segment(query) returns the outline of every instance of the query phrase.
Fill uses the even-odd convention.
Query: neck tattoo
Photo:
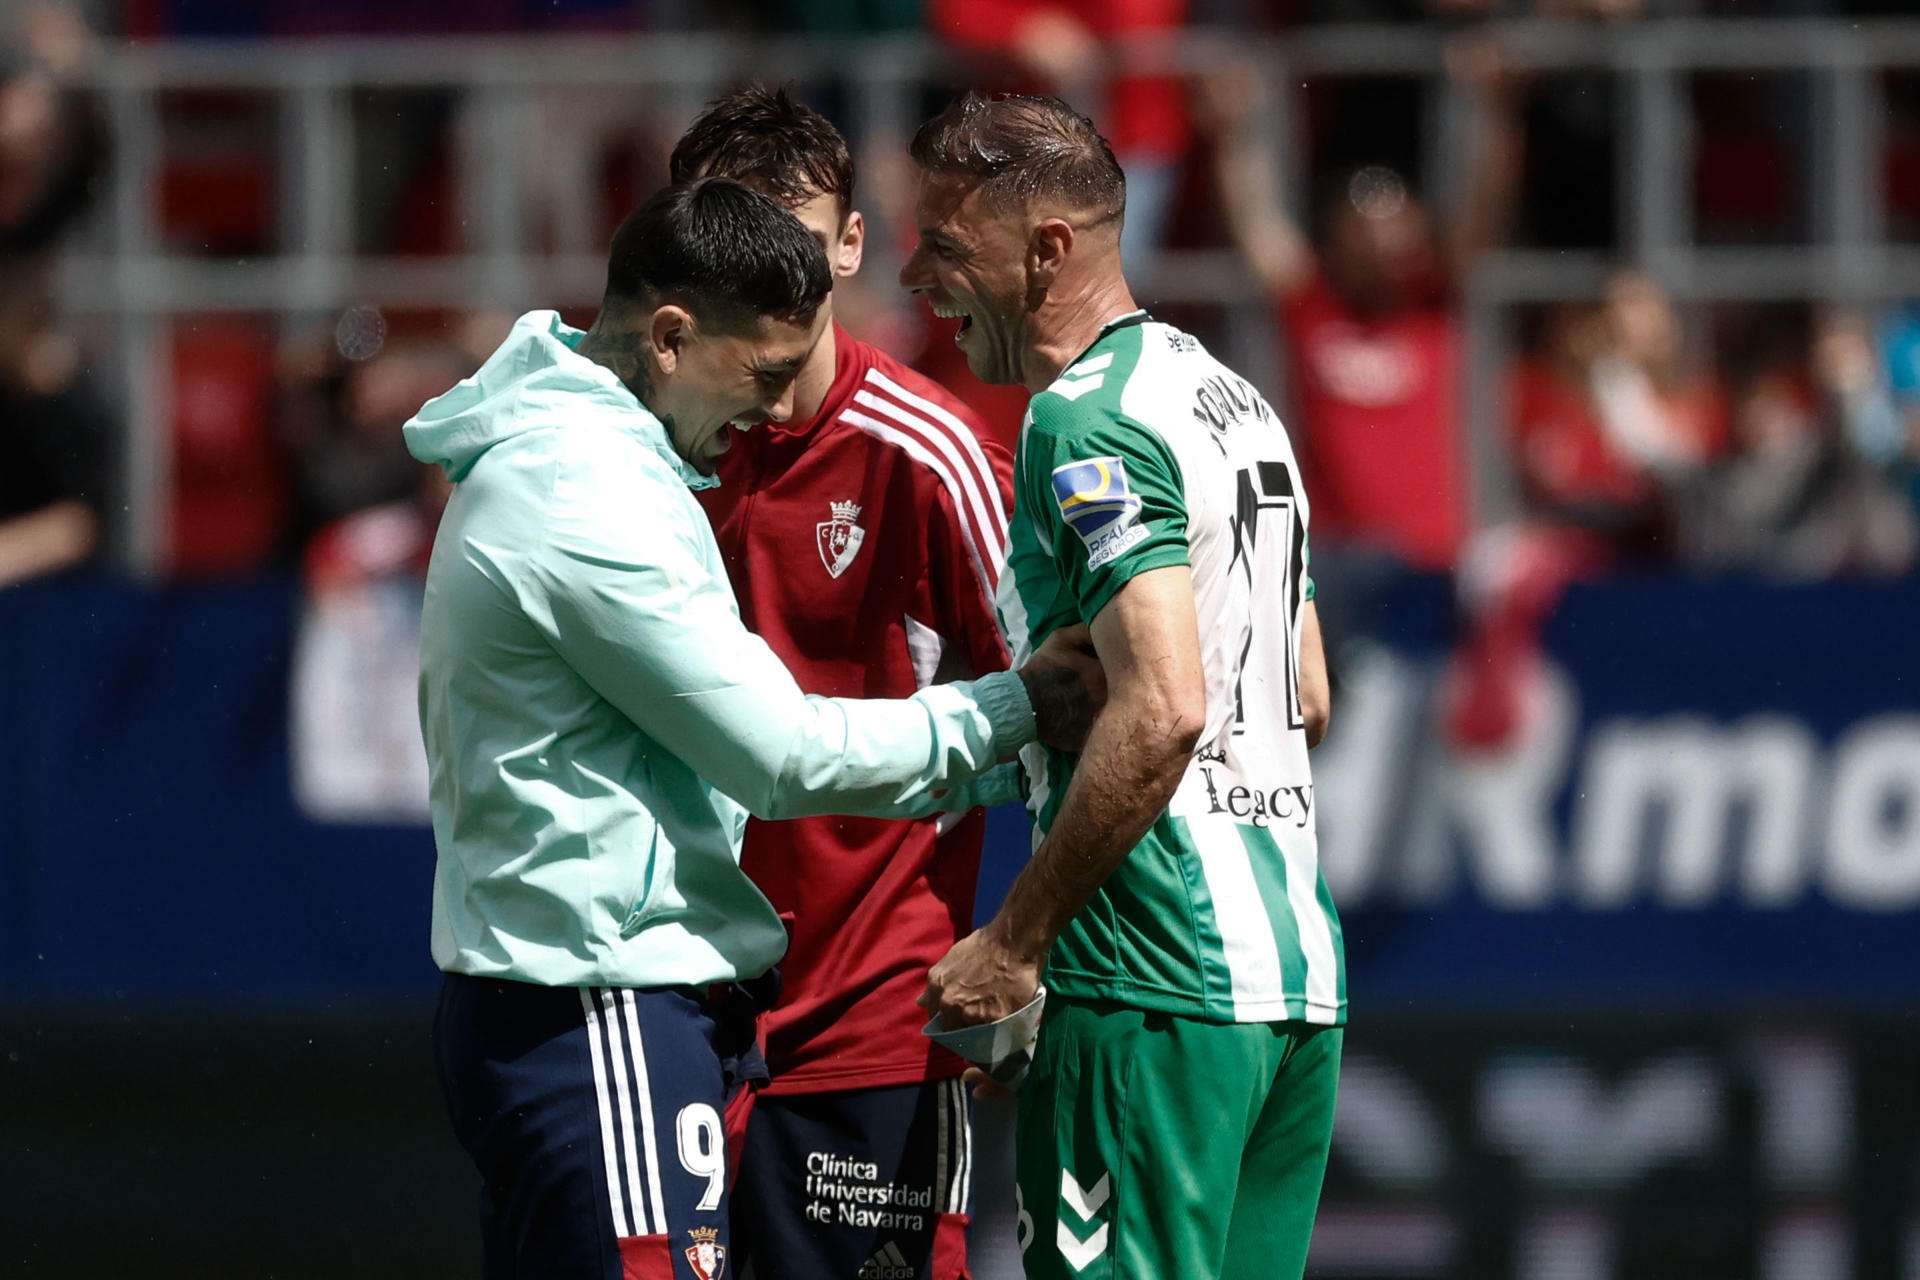
[[[655,409],[652,403],[655,393],[647,362],[632,350],[630,343],[617,343],[605,340],[596,332],[589,332],[578,347],[578,353],[610,370],[656,418],[666,430],[671,441],[674,424],[673,416]]]

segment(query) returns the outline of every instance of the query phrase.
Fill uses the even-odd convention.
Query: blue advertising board
[[[1333,734],[1314,759],[1325,873],[1345,919],[1355,1017],[1376,1012],[1717,1005],[1885,1009],[1920,998],[1920,589],[1912,585],[1780,586],[1649,577],[1575,589],[1548,628],[1545,664],[1519,741],[1502,752],[1452,752],[1435,729],[1434,688],[1443,660],[1430,592],[1389,613],[1376,644],[1343,649]],[[424,826],[318,821],[301,808],[290,780],[289,678],[302,604],[295,582],[144,589],[113,582],[56,582],[0,593],[0,999],[19,1002],[372,1003],[425,996],[434,986],[426,945],[432,842]],[[990,904],[1027,853],[1022,815],[993,814],[981,896]]]
[[[433,843],[426,828],[322,825],[303,816],[289,785],[289,670],[301,600],[293,580],[257,583],[144,590],[114,582],[59,582],[0,593],[0,916],[0,998],[58,1005],[375,1002],[431,993],[438,978],[425,951]]]
[[[1920,594],[1910,586],[1831,585],[1794,587],[1667,578],[1617,581],[1573,591],[1555,614],[1520,732],[1501,750],[1457,751],[1437,732],[1434,691],[1443,655],[1417,647],[1375,647],[1350,660],[1329,743],[1315,759],[1325,871],[1346,923],[1352,1000],[1401,1008],[1748,1005],[1904,1003],[1920,995],[1920,952],[1911,943],[1920,920]]]

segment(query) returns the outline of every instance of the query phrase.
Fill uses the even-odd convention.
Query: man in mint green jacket
[[[1064,658],[887,703],[805,697],[766,645],[743,628],[708,522],[694,498],[732,431],[788,416],[793,376],[818,336],[830,278],[821,248],[790,213],[738,184],[712,179],[662,191],[628,219],[614,239],[604,308],[584,334],[545,311],[526,314],[479,372],[425,406],[404,430],[414,457],[443,466],[454,485],[427,576],[420,697],[437,850],[432,955],[447,975],[436,1022],[436,1052],[454,1126],[485,1178],[482,1220],[489,1275],[719,1277],[726,1259],[725,1059],[751,1042],[751,1011],[728,1010],[722,991],[768,972],[786,947],[782,922],[737,866],[744,820],[821,813],[914,814],[1012,796],[1001,776],[974,781],[1037,736],[1033,689],[1047,737],[1070,741],[1076,712],[1058,692],[1076,679]]]

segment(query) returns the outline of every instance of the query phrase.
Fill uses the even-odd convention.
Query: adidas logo
[[[895,1242],[889,1241],[878,1250],[858,1271],[856,1280],[914,1280],[918,1273],[917,1268],[908,1261]]]

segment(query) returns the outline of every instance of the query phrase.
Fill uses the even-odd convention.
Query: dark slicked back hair
[[[1006,211],[1040,202],[1057,203],[1093,215],[1090,225],[1123,219],[1125,206],[1125,177],[1110,147],[1091,122],[1056,97],[1021,95],[987,96],[970,91],[920,127],[909,146],[912,159],[931,175],[960,178],[977,186],[990,209]]]
[[[809,324],[831,291],[832,279],[823,249],[796,217],[774,200],[730,179],[704,178],[663,188],[627,217],[615,234],[609,257],[605,305],[656,306],[671,303],[685,307],[703,325],[730,332],[749,330],[759,317]]]
[[[843,135],[824,116],[796,100],[785,86],[747,85],[710,102],[677,143],[668,162],[671,181],[683,182],[704,176],[726,177],[748,184],[791,208],[822,195],[836,196],[842,218],[851,210],[856,178],[854,158]]]

